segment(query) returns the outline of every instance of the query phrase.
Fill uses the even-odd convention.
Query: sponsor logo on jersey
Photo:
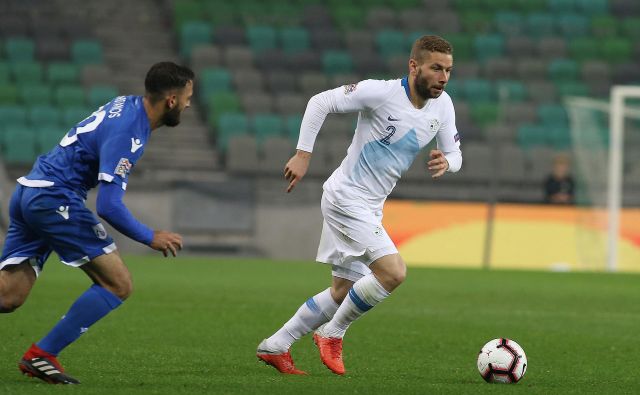
[[[433,119],[429,121],[429,130],[432,132],[436,132],[438,131],[440,127],[440,123],[439,120],[435,119]]]
[[[387,119],[389,120],[387,121],[394,122],[400,121],[400,119],[396,118],[392,117],[394,116],[389,115]]]
[[[57,210],[56,208],[56,212],[60,215],[66,220],[70,219],[69,218],[69,206],[60,206]]]
[[[103,240],[107,238],[107,233],[104,227],[100,222],[92,227],[95,234],[98,238]]]
[[[129,174],[132,167],[131,163],[130,162],[127,158],[121,158],[116,167],[114,173],[124,178]]]
[[[354,83],[350,84],[344,85],[344,94],[347,95],[355,91],[357,87],[357,83]]]
[[[459,133],[456,133],[454,136],[454,141],[456,142],[460,141],[460,137]]]
[[[134,153],[143,146],[140,139],[137,139],[131,138],[131,153]]]

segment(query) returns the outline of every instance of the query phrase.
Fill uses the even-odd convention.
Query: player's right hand
[[[288,193],[292,191],[295,186],[303,177],[306,173],[308,169],[312,153],[300,150],[297,150],[296,154],[288,161],[284,169],[284,175],[286,180],[289,181],[289,184],[286,191]]]
[[[177,252],[183,248],[182,236],[176,233],[160,230],[154,231],[153,239],[150,245],[151,248],[158,251],[161,251],[166,258],[170,252],[174,257],[177,256]]]

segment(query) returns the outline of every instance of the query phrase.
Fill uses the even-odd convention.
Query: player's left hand
[[[428,156],[432,159],[427,162],[428,169],[431,173],[432,178],[438,178],[442,176],[449,168],[449,164],[443,152],[439,150],[431,150]]]

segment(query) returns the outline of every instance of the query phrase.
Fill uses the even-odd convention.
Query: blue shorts
[[[114,241],[106,232],[104,227],[92,212],[86,207],[82,198],[70,189],[58,187],[36,188],[18,184],[11,198],[9,209],[10,223],[0,261],[0,269],[8,265],[18,264],[28,259],[38,275],[51,252],[55,250],[64,264],[77,267],[99,256],[115,251],[116,247]]]

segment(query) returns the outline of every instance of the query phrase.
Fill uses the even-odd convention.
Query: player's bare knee
[[[123,301],[125,300],[132,294],[133,290],[133,284],[130,278],[123,280],[118,283],[115,288],[112,292],[119,298]]]
[[[18,308],[24,303],[24,299],[9,295],[0,294],[0,313],[9,313],[14,312]]]

